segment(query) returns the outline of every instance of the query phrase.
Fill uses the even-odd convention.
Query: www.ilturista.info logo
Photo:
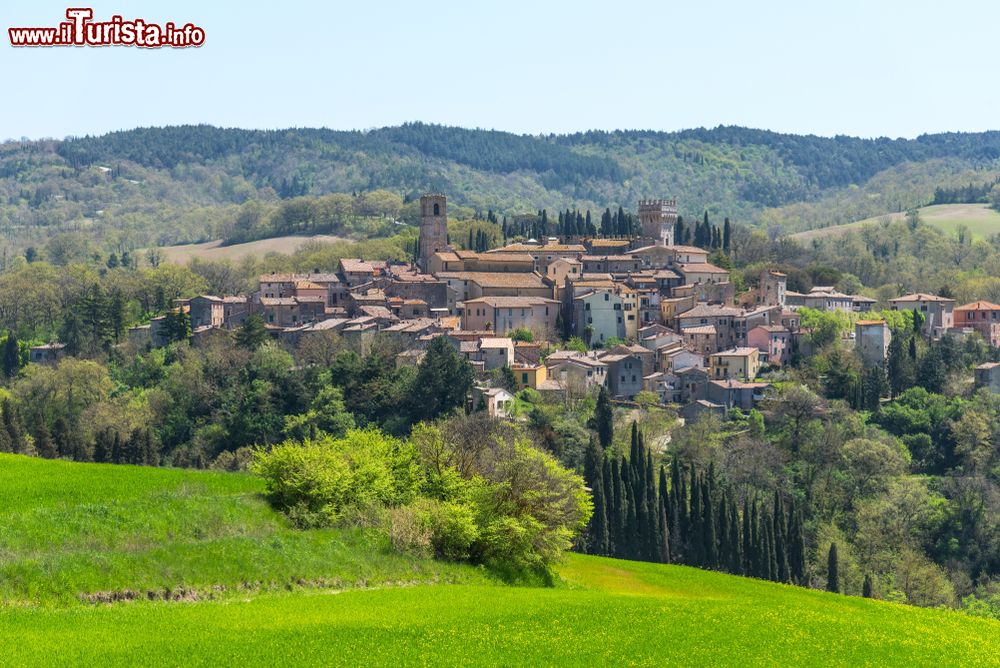
[[[89,8],[67,8],[66,13],[67,20],[54,27],[10,27],[8,31],[11,45],[17,47],[87,46],[132,46],[148,48],[170,47],[174,48],[199,47],[205,42],[205,30],[189,22],[181,27],[171,21],[161,25],[141,19],[124,20],[122,16],[116,15],[103,22],[93,22],[93,10]]]

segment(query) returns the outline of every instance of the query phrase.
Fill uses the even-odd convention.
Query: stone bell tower
[[[426,194],[420,198],[421,212],[421,218],[419,232],[419,265],[422,270],[427,271],[428,261],[435,253],[449,249],[447,225],[446,196],[438,194]]]
[[[674,244],[674,234],[677,217],[676,199],[639,200],[639,215],[643,237],[652,241],[655,245],[670,246]]]

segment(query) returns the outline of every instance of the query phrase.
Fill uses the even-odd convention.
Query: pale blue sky
[[[206,29],[207,41],[200,49],[75,48],[13,49],[6,36],[7,27],[57,25],[69,1],[5,0],[0,11],[4,42],[0,45],[0,138],[78,135],[140,126],[197,123],[254,128],[304,127],[371,128],[413,120],[532,133],[625,128],[671,130],[728,123],[798,133],[906,136],[949,130],[1000,129],[1000,66],[997,46],[1000,2],[849,0],[822,3],[805,0],[550,2],[544,0],[360,2],[247,2],[93,0],[96,19],[108,19],[113,14],[159,22],[194,23]]]

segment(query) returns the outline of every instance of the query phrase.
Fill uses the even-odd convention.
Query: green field
[[[921,218],[925,223],[952,235],[963,224],[975,238],[987,238],[1000,232],[1000,213],[985,204],[950,204],[929,206],[919,209]],[[791,235],[791,238],[803,241],[808,241],[815,238],[833,237],[862,228],[866,225],[875,224],[888,220],[902,220],[906,213],[893,213],[847,224],[812,230]]]
[[[477,569],[397,557],[359,532],[291,530],[258,499],[259,483],[248,476],[63,463],[0,455],[0,584],[7,605],[0,605],[0,665],[552,665],[1000,665],[1000,624],[948,611],[922,609],[841,596],[692,569],[571,555],[562,566],[555,588],[505,586]],[[89,604],[72,594],[97,588],[191,586],[193,591],[210,592],[212,583],[230,585],[245,580],[266,580],[279,585],[264,589],[229,587],[215,600],[163,600]],[[298,578],[315,578],[314,586],[302,586]]]
[[[387,545],[361,530],[295,530],[261,499],[262,482],[249,475],[51,461],[11,455],[0,456],[0,603],[39,603],[49,605],[75,603],[83,595],[162,597],[220,596],[230,592],[322,584],[343,587],[417,581],[482,581],[483,575],[471,567],[408,558],[390,552]]]

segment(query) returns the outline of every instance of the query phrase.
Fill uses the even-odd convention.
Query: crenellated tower
[[[670,246],[674,244],[674,234],[677,217],[676,199],[639,200],[639,215],[643,237],[652,240],[655,245]]]

